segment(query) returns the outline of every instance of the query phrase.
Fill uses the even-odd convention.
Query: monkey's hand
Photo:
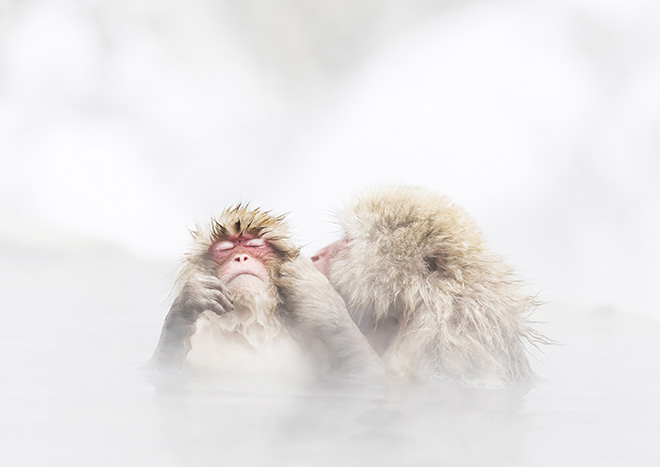
[[[227,287],[216,277],[212,275],[195,272],[188,277],[180,292],[174,301],[165,319],[157,347],[152,358],[152,363],[161,368],[179,369],[184,366],[185,359],[191,347],[190,339],[196,330],[196,322],[198,318],[204,311],[209,310],[219,315],[233,311],[234,307]]]
[[[296,259],[287,262],[280,268],[280,275],[276,281],[287,310],[291,313],[292,317],[297,323],[304,335],[318,337],[328,350],[332,362],[340,374],[348,376],[366,376],[379,378],[387,376],[386,366],[370,345],[350,316],[343,299],[324,275],[316,269],[310,260],[302,255]]]
[[[310,327],[322,327],[335,322],[352,322],[343,300],[324,275],[317,270],[309,259],[301,255],[297,259],[285,262],[280,269],[280,275],[275,281],[288,311],[292,313],[294,319]]]
[[[174,301],[171,308],[170,313],[174,312],[180,314],[194,322],[201,313],[208,310],[220,315],[233,311],[234,307],[230,292],[225,284],[218,278],[210,274],[194,273],[188,279],[182,288],[180,293]]]

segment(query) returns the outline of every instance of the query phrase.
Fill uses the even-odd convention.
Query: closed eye
[[[265,246],[265,240],[261,238],[255,238],[249,240],[245,242],[245,246],[250,247],[260,248]]]
[[[217,243],[214,247],[216,250],[225,251],[223,250],[228,250],[234,248],[234,242],[228,241],[222,241]]]

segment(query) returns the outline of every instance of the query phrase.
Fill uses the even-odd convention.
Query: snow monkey
[[[500,384],[534,379],[525,347],[526,342],[534,346],[546,340],[528,326],[527,317],[536,304],[533,298],[524,294],[519,283],[508,266],[488,249],[475,223],[465,212],[445,197],[416,187],[395,186],[371,189],[355,200],[339,213],[339,222],[343,230],[343,239],[328,246],[312,257],[315,266],[326,275],[345,301],[352,316],[371,344],[394,374],[414,377],[445,377],[477,384]]]
[[[151,361],[151,367],[192,371],[209,370],[242,373],[298,373],[320,368],[348,376],[385,376],[385,366],[366,340],[347,312],[344,302],[324,276],[316,270],[309,259],[301,255],[291,242],[282,216],[277,217],[261,210],[238,205],[227,209],[208,225],[193,231],[193,246],[186,256],[177,283],[178,293],[165,319],[159,342]]]

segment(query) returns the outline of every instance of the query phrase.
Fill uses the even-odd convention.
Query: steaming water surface
[[[526,466],[591,465],[656,465],[660,459],[660,412],[659,327],[656,323],[606,310],[590,312],[553,305],[540,310],[536,318],[547,323],[538,328],[562,344],[545,348],[534,365],[543,380],[533,388],[472,389],[446,384],[376,387],[343,386],[268,378],[223,378],[192,381],[150,381],[135,369],[148,358],[155,345],[166,308],[165,292],[169,266],[139,262],[120,253],[59,255],[4,249],[0,277],[8,287],[4,292],[5,324],[0,329],[1,361],[4,372],[0,393],[2,403],[0,465],[267,465],[271,466],[342,465],[479,465]],[[34,256],[38,256],[40,267],[34,270]]]

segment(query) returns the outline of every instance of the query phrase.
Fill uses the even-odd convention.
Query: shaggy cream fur
[[[533,379],[525,343],[535,345],[546,340],[529,326],[527,317],[536,304],[535,299],[522,292],[521,284],[506,264],[488,249],[477,226],[465,211],[445,197],[420,188],[404,186],[389,186],[369,190],[340,212],[338,217],[349,246],[331,259],[329,279],[346,302],[351,314],[374,345],[380,341],[382,357],[392,372],[416,377],[445,376],[470,382],[501,383]]]

